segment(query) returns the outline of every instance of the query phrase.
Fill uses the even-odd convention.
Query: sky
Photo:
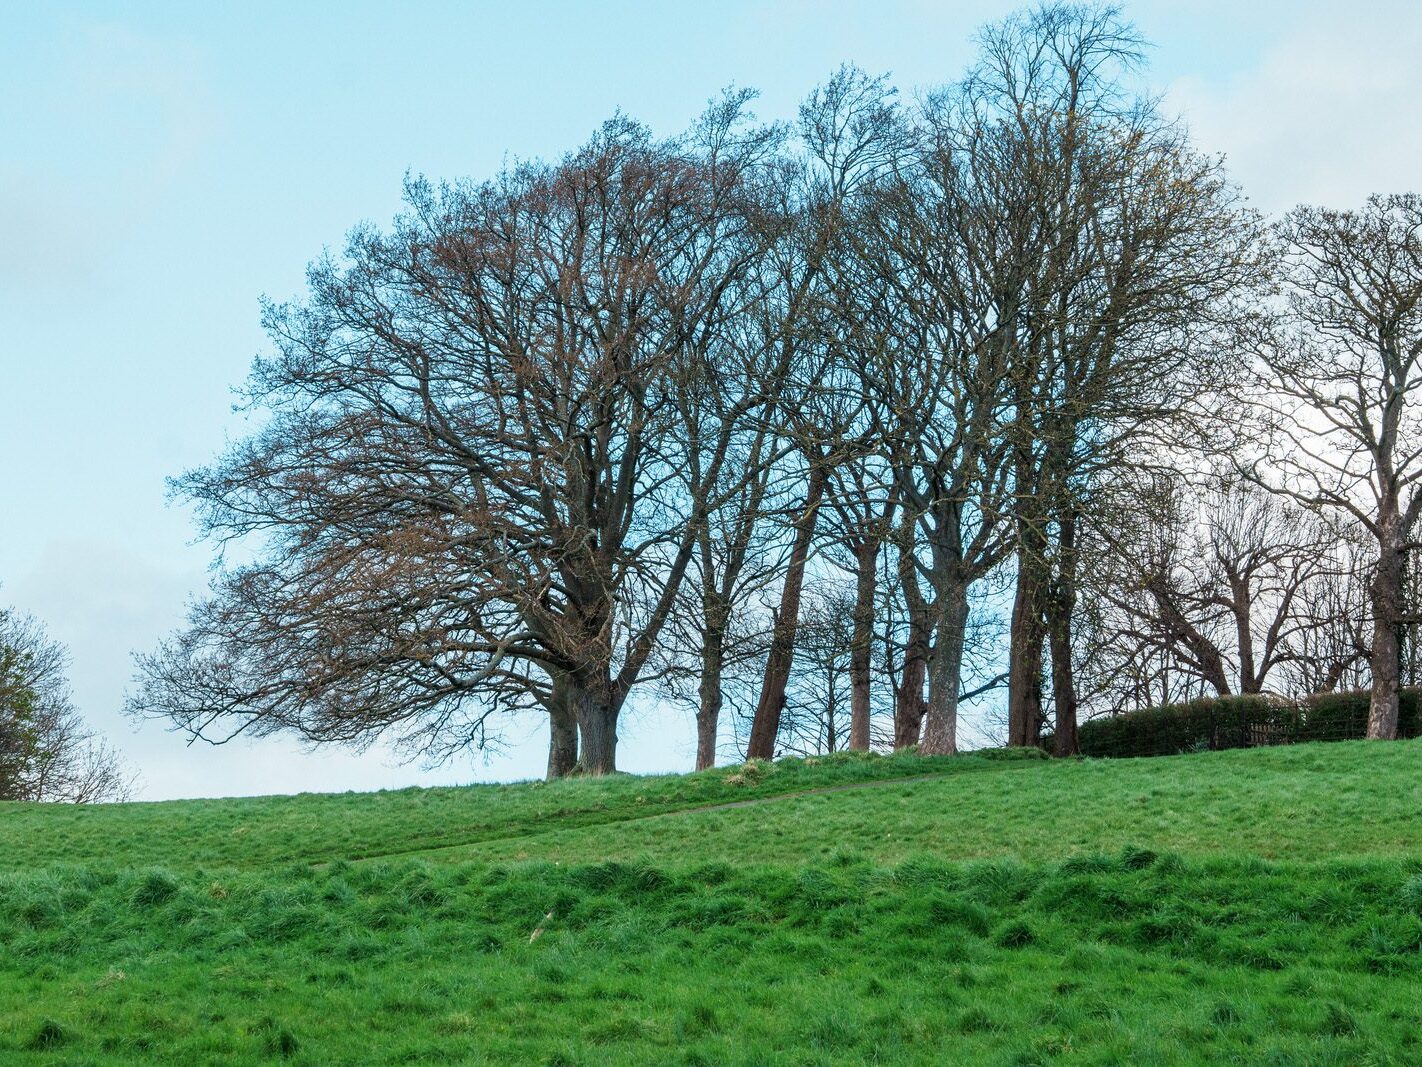
[[[258,322],[258,299],[300,297],[305,266],[359,222],[391,219],[407,171],[438,179],[490,176],[509,160],[562,155],[618,108],[668,134],[682,128],[725,85],[757,87],[761,119],[789,119],[804,94],[846,60],[909,90],[950,81],[971,61],[973,31],[1019,6],[1000,2],[605,2],[79,3],[0,0],[0,601],[38,616],[71,651],[75,703],[139,773],[141,799],[396,787],[538,777],[546,760],[545,728],[534,718],[512,728],[506,752],[432,768],[396,763],[384,749],[309,751],[292,737],[191,746],[156,722],[132,723],[119,713],[136,651],[151,649],[205,585],[212,556],[184,506],[167,501],[164,479],[210,459],[243,428],[231,394],[265,344]],[[1353,207],[1371,192],[1417,191],[1421,185],[1422,4],[1228,1],[1125,4],[1125,13],[1154,44],[1146,78],[1166,110],[1187,121],[1200,148],[1219,154],[1258,209],[1274,214],[1301,202]],[[620,728],[619,765],[638,772],[688,769],[695,747],[689,714],[642,706]]]

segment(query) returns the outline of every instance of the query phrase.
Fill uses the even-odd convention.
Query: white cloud
[[[1202,149],[1226,154],[1231,173],[1258,207],[1275,214],[1304,201],[1346,208],[1360,203],[1370,192],[1399,192],[1422,188],[1422,139],[1416,135],[1417,114],[1422,105],[1422,8],[1397,6],[1328,5],[1291,24],[1255,65],[1222,82],[1192,77],[1179,78],[1167,91],[1166,104],[1186,117]]]

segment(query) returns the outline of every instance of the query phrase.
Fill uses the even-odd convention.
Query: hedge
[[[1365,736],[1370,700],[1367,690],[1316,694],[1295,702],[1273,695],[1247,695],[1207,698],[1089,720],[1079,726],[1080,753],[1086,756],[1148,756],[1304,742],[1360,739]],[[1422,736],[1419,708],[1422,704],[1422,689],[1408,688],[1400,693],[1399,737]],[[1044,737],[1042,747],[1051,748],[1051,737]]]

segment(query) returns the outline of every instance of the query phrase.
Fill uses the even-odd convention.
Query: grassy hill
[[[1113,1063],[1419,1063],[1422,1046],[1422,742],[1296,746],[1149,760],[1055,762],[1021,759],[838,758],[724,769],[688,776],[75,808],[0,804],[0,1063],[524,1063],[574,1064]]]

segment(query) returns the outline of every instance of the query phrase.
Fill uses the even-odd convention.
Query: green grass
[[[914,776],[993,770],[1001,765],[981,758],[929,759],[899,755],[867,759],[841,758],[724,768],[692,775],[631,776],[447,788],[126,804],[84,808],[0,802],[0,869],[56,863],[191,864],[261,867],[277,862],[314,862],[404,854],[527,835],[554,827],[600,827],[659,813],[781,795],[802,790]]]
[[[531,1063],[540,1064],[1147,1063],[1410,1064],[1422,1053],[1422,742],[1336,744],[1113,762],[889,758],[792,762],[686,776],[370,794],[66,808],[0,805],[0,1063]]]

